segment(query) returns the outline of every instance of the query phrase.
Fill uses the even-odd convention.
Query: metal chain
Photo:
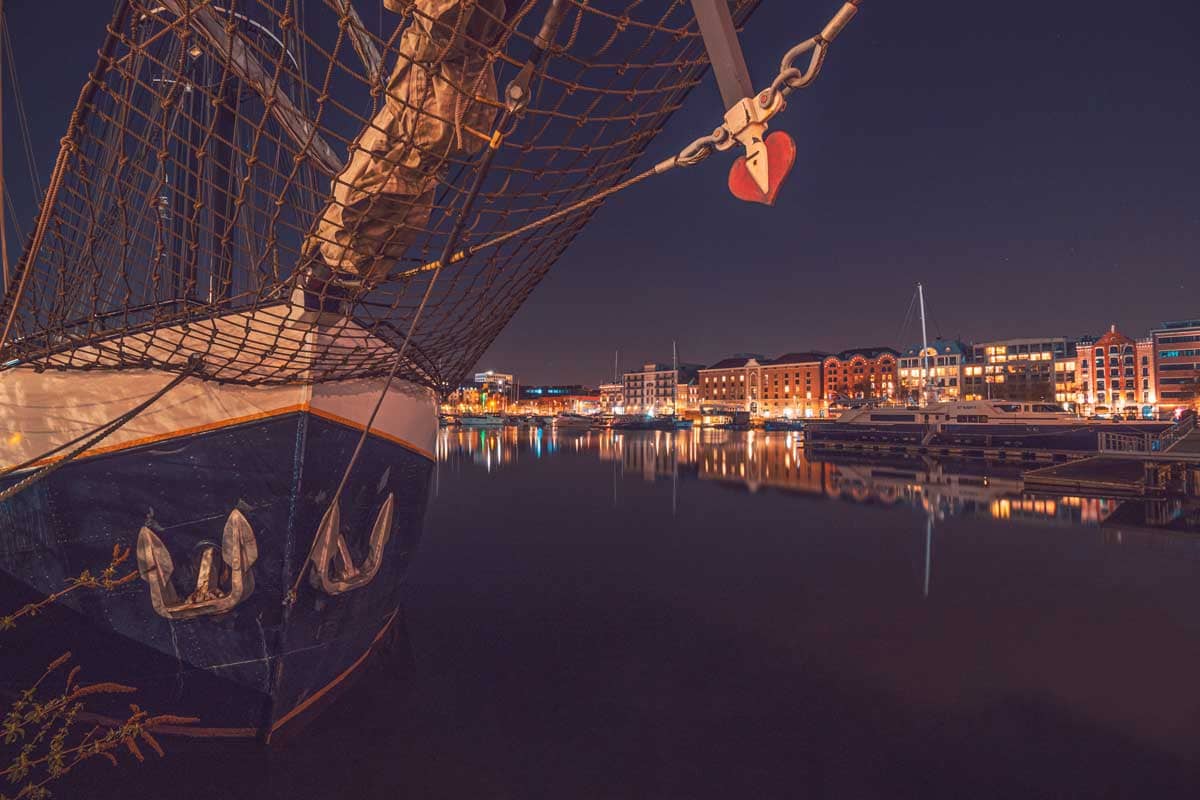
[[[805,88],[813,82],[819,73],[824,61],[829,45],[844,28],[855,14],[860,0],[848,0],[830,20],[820,34],[810,38],[788,50],[781,62],[780,71],[769,87],[758,95],[758,101],[762,108],[769,108],[780,94],[785,97],[794,91]],[[811,51],[812,53],[807,68],[802,70],[793,65],[798,58]]]
[[[478,244],[465,247],[450,255],[393,275],[390,280],[405,280],[417,275],[460,263],[482,250],[498,246],[525,234],[593,206],[597,203],[652,176],[663,174],[676,167],[690,167],[699,164],[714,152],[732,144],[732,133],[722,124],[710,134],[696,139],[673,156],[624,181],[506,233],[497,235]],[[780,72],[769,88],[758,94],[758,102],[765,108],[770,107],[779,93],[785,96],[808,85],[817,77],[829,44],[856,13],[859,0],[847,1],[819,34],[791,48],[783,57]],[[814,51],[808,69],[803,71],[793,66],[794,61],[808,51]]]

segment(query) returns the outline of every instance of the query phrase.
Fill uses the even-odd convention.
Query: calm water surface
[[[817,463],[783,434],[694,431],[674,433],[443,429],[438,476],[427,532],[407,585],[405,640],[379,660],[317,721],[283,747],[171,746],[166,759],[135,768],[92,767],[68,788],[95,797],[97,776],[125,797],[454,798],[856,798],[1195,797],[1200,783],[1200,550],[1194,506],[1022,494],[1019,474],[1009,468],[923,462]]]

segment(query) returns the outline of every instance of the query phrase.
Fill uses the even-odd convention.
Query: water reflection
[[[715,430],[657,431],[566,430],[508,427],[499,429],[442,428],[438,441],[438,463],[454,469],[469,463],[491,471],[528,459],[544,459],[569,455],[591,457],[613,464],[614,503],[618,496],[618,479],[638,478],[648,482],[671,481],[673,509],[677,504],[679,480],[711,481],[750,492],[776,490],[855,503],[912,508],[924,512],[931,524],[956,516],[981,516],[1001,520],[1092,526],[1111,525],[1200,531],[1200,501],[1193,499],[1130,499],[1026,492],[1019,465],[904,457],[858,460],[837,456],[811,457],[793,433]]]

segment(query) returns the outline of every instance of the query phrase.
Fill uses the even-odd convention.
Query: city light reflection
[[[518,460],[521,452],[529,452],[536,460],[569,453],[572,458],[591,457],[614,466],[614,478],[672,483],[673,497],[679,481],[718,481],[753,492],[773,490],[862,504],[907,507],[939,520],[966,514],[1000,520],[1023,520],[1101,526],[1126,504],[1122,499],[1033,494],[1024,490],[1019,468],[982,462],[941,464],[930,459],[863,461],[821,461],[810,457],[797,436],[787,432],[744,432],[698,428],[676,431],[565,430],[509,427],[486,429],[442,428],[436,452],[442,462],[475,464],[490,472]],[[1146,518],[1172,522],[1196,513],[1185,500],[1146,512]]]

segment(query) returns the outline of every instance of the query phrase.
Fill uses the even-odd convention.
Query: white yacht
[[[840,425],[894,426],[900,425],[943,426],[949,425],[1042,427],[1047,426],[1078,426],[1086,423],[1078,416],[1055,403],[997,400],[941,402],[922,407],[892,408],[866,407],[850,410],[841,415],[836,422]]]

